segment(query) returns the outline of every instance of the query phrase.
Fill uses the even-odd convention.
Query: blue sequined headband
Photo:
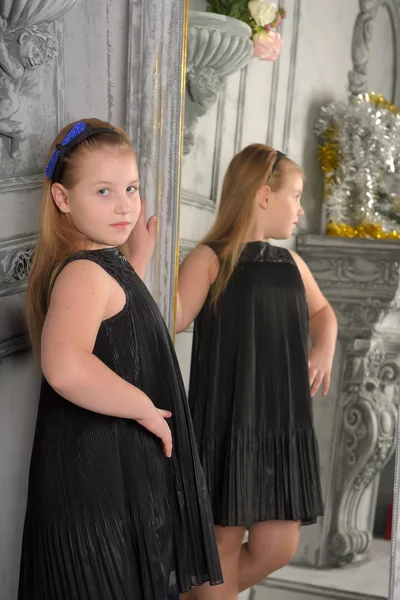
[[[52,179],[52,183],[58,182],[63,165],[63,161],[66,155],[77,145],[82,141],[93,135],[101,133],[112,133],[120,135],[118,131],[110,128],[96,128],[82,121],[80,121],[75,124],[62,141],[62,142],[56,145],[56,149],[53,153],[45,169],[46,176]]]

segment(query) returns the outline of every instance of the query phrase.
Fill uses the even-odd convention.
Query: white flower
[[[269,24],[274,21],[277,11],[277,5],[274,3],[268,3],[264,0],[253,0],[248,3],[248,7],[252,17],[258,26],[264,27],[265,25]]]

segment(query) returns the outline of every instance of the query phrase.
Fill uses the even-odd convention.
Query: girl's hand
[[[172,436],[171,431],[165,419],[169,418],[173,415],[170,411],[158,409],[153,405],[149,417],[137,419],[137,422],[160,439],[162,443],[165,455],[169,458],[172,456]]]
[[[322,392],[325,397],[329,391],[331,373],[333,360],[333,355],[331,351],[323,347],[314,346],[309,353],[309,360],[308,364],[309,368],[309,377],[311,392],[311,396],[314,397],[320,387],[321,383],[323,383],[323,387]]]
[[[146,224],[146,199],[141,198],[141,211],[137,222],[127,241],[127,245],[129,253],[130,261],[139,275],[143,275],[154,252],[156,242],[157,230],[157,218],[153,215]]]

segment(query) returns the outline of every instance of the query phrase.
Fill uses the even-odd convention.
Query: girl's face
[[[284,239],[288,238],[292,235],[300,217],[304,215],[304,211],[300,203],[303,190],[304,183],[302,174],[296,170],[285,174],[282,188],[277,191],[272,191],[267,185],[260,189],[261,200],[259,204],[262,209],[261,214],[263,221],[264,236],[267,238],[280,239]]]
[[[57,183],[53,185],[52,190],[54,201],[62,212],[69,214],[70,218],[77,230],[87,237],[91,241],[90,249],[96,249],[120,246],[126,242],[138,219],[141,208],[141,203],[139,193],[139,180],[136,160],[130,149],[112,148],[107,148],[99,150],[85,151],[80,158],[80,164],[76,168],[75,178],[77,182],[70,190]]]

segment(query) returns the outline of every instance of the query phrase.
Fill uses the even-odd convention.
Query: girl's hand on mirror
[[[157,217],[153,215],[146,223],[146,215],[147,203],[145,198],[141,198],[141,211],[137,222],[128,240],[129,249],[132,255],[140,253],[140,254],[148,256],[150,260],[155,248],[157,232]]]
[[[136,225],[129,237],[127,243],[131,263],[141,277],[143,276],[154,252],[156,242],[157,230],[157,217],[153,215],[146,224],[146,199],[141,197],[141,211]]]
[[[314,346],[309,353],[309,377],[311,392],[311,396],[314,397],[322,384],[323,386],[322,393],[325,397],[329,390],[333,358],[332,352],[328,349],[323,347]]]
[[[161,409],[157,409],[153,404],[151,410],[151,411],[148,417],[137,419],[138,423],[156,436],[161,440],[163,447],[163,451],[169,459],[172,455],[172,436],[171,431],[165,419],[172,417],[172,413],[169,411]]]

